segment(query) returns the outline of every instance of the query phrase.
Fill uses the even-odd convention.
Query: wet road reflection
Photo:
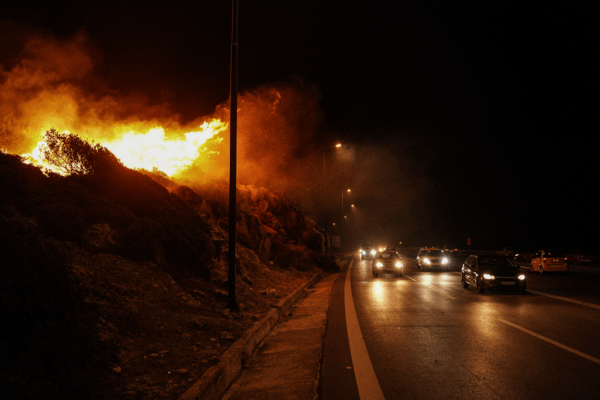
[[[565,302],[561,305],[552,304],[543,296],[491,291],[479,295],[473,288],[462,288],[460,272],[419,271],[410,263],[406,263],[404,277],[382,274],[376,278],[372,276],[370,260],[354,263],[352,278],[352,290],[357,315],[373,365],[386,398],[495,398],[525,399],[536,398],[564,398],[573,396],[573,391],[584,398],[597,388],[591,383],[583,383],[575,389],[564,383],[581,381],[581,373],[589,378],[600,379],[599,365],[587,366],[581,363],[590,361],[568,352],[500,321],[505,320],[529,330],[581,351],[593,358],[600,358],[600,347],[592,333],[600,329],[600,313],[595,309]],[[566,322],[577,320],[586,325],[584,333],[556,323],[556,318],[564,318]]]

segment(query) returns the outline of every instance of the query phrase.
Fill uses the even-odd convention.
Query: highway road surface
[[[371,260],[360,261],[360,257],[348,257],[343,263],[342,273],[332,290],[320,382],[320,395],[323,400],[346,399],[511,399],[600,399],[600,275],[580,273],[538,275],[522,269],[526,276],[528,288],[527,294],[489,290],[480,295],[474,288],[462,288],[460,270],[448,272],[417,270],[414,260],[405,260],[405,274],[400,278],[383,274],[376,278],[371,274]]]

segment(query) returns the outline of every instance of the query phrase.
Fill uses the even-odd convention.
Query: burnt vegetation
[[[62,134],[50,129],[46,134],[43,157],[66,177],[27,164],[18,156],[0,152],[0,282],[2,323],[0,330],[0,390],[5,398],[122,398],[125,390],[131,398],[176,397],[186,388],[183,384],[169,381],[163,384],[131,386],[140,374],[153,375],[144,365],[128,368],[137,353],[163,337],[144,327],[144,318],[150,321],[159,310],[138,310],[135,296],[153,299],[156,295],[147,292],[170,282],[176,285],[179,297],[203,319],[223,312],[226,299],[223,295],[227,282],[226,197],[223,184],[192,188],[178,186],[159,171],[137,171],[126,168],[110,151],[98,144],[90,144],[73,134]],[[336,263],[323,255],[323,239],[316,224],[282,196],[256,187],[241,187],[239,191],[238,230],[239,234],[238,269],[242,310],[259,314],[271,306],[260,299],[261,282],[284,276],[274,270],[290,271],[293,285],[316,268],[335,269]],[[188,341],[196,340],[195,352],[210,335],[210,326],[223,326],[202,322],[191,334],[175,325],[176,333]],[[241,318],[230,328],[236,338],[256,319]],[[135,286],[145,273],[154,277],[149,289]],[[216,362],[216,356],[195,369],[192,378]],[[118,282],[112,266],[118,266],[125,277],[125,266],[130,277]],[[133,336],[147,338],[147,342],[126,346]],[[168,329],[169,320],[155,321],[162,330]],[[109,304],[117,298],[123,305]]]

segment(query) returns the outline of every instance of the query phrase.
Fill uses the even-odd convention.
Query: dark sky
[[[598,65],[600,2],[532,1],[513,2],[394,2],[378,0],[358,5],[350,2],[305,0],[241,2],[239,30],[239,84],[242,91],[299,77],[318,86],[323,117],[323,147],[340,139],[347,147],[347,157],[331,153],[330,168],[337,169],[331,191],[340,193],[346,185],[354,188],[349,202],[357,203],[351,226],[356,242],[363,241],[465,247],[467,238],[472,238],[473,247],[499,248],[513,246],[599,247],[596,189],[599,185],[597,136],[600,128],[600,82]],[[34,31],[64,39],[83,32],[99,56],[93,73],[104,88],[126,93],[141,93],[155,103],[166,102],[186,120],[209,114],[229,97],[229,58],[231,35],[231,2],[196,2],[56,1],[44,5],[23,1],[0,5],[2,28],[2,67],[7,71],[18,59],[21,33]]]

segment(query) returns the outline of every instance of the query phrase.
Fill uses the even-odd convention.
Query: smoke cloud
[[[425,237],[437,246],[443,238],[433,237],[431,232],[441,232],[434,219],[426,210],[430,201],[436,200],[437,192],[428,178],[431,166],[437,163],[417,139],[391,130],[340,136],[364,137],[361,142],[346,143],[340,148],[335,148],[334,134],[325,128],[320,103],[320,94],[316,86],[299,78],[293,78],[287,81],[263,86],[240,93],[238,104],[238,184],[255,185],[286,192],[300,207],[323,223],[325,210],[329,223],[337,222],[337,229],[344,229],[346,242],[357,246],[364,241],[385,245],[396,245],[400,241],[423,245]],[[94,73],[102,55],[88,44],[85,33],[66,40],[33,35],[25,41],[17,59],[0,71],[0,147],[17,154],[30,152],[50,128],[74,133],[87,140],[102,144],[112,141],[131,131],[144,132],[162,126],[168,139],[181,139],[186,132],[197,130],[201,123],[213,118],[229,122],[229,103],[216,105],[213,115],[198,116],[194,121],[182,123],[179,115],[166,104],[152,104],[141,94],[122,93],[108,88]],[[199,156],[189,168],[171,177],[178,182],[192,187],[229,179],[229,133],[228,129],[214,136],[203,144]],[[352,191],[346,194],[342,211],[342,195],[349,187]]]
[[[125,96],[104,87],[93,75],[95,62],[92,56],[96,51],[88,45],[84,33],[64,41],[44,36],[31,36],[25,41],[17,62],[0,70],[0,147],[19,154],[31,151],[39,141],[44,132],[53,127],[60,131],[71,131],[85,139],[100,142],[113,139],[128,130],[143,130],[159,125],[178,128],[178,116],[170,111],[166,104],[150,105],[142,95],[132,94]]]

